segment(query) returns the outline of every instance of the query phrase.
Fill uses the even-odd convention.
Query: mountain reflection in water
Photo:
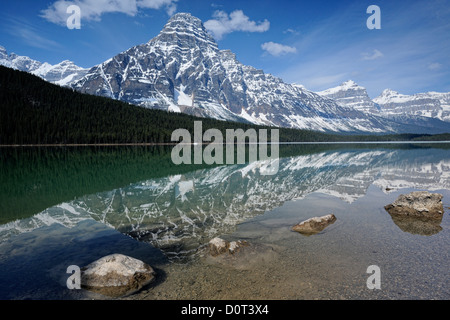
[[[171,259],[182,259],[188,257],[215,237],[233,232],[238,224],[281,206],[288,201],[303,198],[316,191],[337,197],[350,204],[365,195],[369,187],[373,185],[387,193],[407,188],[429,190],[450,189],[450,150],[445,148],[414,148],[376,147],[360,148],[348,146],[315,151],[310,153],[304,150],[298,155],[293,154],[279,159],[279,172],[272,176],[262,175],[261,171],[269,163],[260,161],[244,165],[232,165],[206,168],[136,181],[111,190],[78,196],[74,200],[66,201],[50,207],[30,217],[14,220],[0,226],[0,242],[4,242],[16,234],[31,231],[42,226],[56,223],[70,228],[87,219],[93,219],[140,241],[148,242],[160,249]],[[403,224],[400,228],[407,232],[408,227]]]

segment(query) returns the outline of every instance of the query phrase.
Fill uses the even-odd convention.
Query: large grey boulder
[[[387,212],[392,216],[409,217],[426,218],[438,220],[442,219],[444,211],[442,201],[443,195],[436,193],[431,193],[427,191],[417,191],[405,195],[403,194],[399,196],[395,202],[384,207]]]
[[[101,258],[81,269],[81,286],[85,289],[108,296],[115,297],[119,297],[129,295],[135,293],[150,283],[155,279],[155,272],[149,265],[140,260],[120,254],[113,254]]]
[[[300,233],[306,235],[312,235],[320,232],[326,228],[328,226],[336,221],[337,219],[333,214],[323,216],[319,217],[314,217],[306,220],[292,227],[292,230]]]

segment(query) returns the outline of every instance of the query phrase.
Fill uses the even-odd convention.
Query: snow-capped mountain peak
[[[379,96],[373,99],[374,102],[380,104],[384,104],[390,102],[396,101],[397,102],[402,102],[413,99],[409,96],[401,94],[398,92],[391,89],[385,89]]]
[[[172,16],[158,35],[146,43],[129,49],[93,68],[81,79],[72,86],[83,93],[106,96],[142,106],[186,113],[225,120],[242,121],[277,126],[324,131],[364,131],[372,132],[393,131],[392,127],[370,117],[357,110],[343,106],[299,86],[286,83],[280,79],[250,66],[243,65],[231,50],[220,50],[212,35],[208,33],[201,20],[187,13],[179,13]]]
[[[363,112],[377,114],[378,112],[377,106],[375,104],[370,98],[367,93],[366,89],[358,84],[352,80],[348,80],[340,85],[323,91],[317,92],[321,96],[331,99],[335,101],[339,104],[343,106],[349,107]]]
[[[75,65],[72,61],[66,60],[50,67],[42,76],[44,78],[48,81],[62,85],[66,85],[71,82],[75,80],[80,78],[86,74],[88,70]]]
[[[324,96],[329,95],[335,94],[343,91],[354,90],[366,90],[364,87],[360,86],[355,82],[353,80],[349,80],[344,82],[338,86],[331,88],[318,92],[317,93]]]
[[[149,46],[159,45],[161,50],[165,44],[169,54],[173,50],[180,50],[187,49],[189,50],[193,48],[211,50],[215,52],[218,51],[218,47],[213,37],[207,31],[203,25],[201,20],[188,13],[178,13],[171,17],[157,37],[156,37],[148,42]]]
[[[383,91],[381,95],[385,95],[387,96],[392,95],[396,95],[400,94],[396,91],[389,88],[388,88],[384,90]]]

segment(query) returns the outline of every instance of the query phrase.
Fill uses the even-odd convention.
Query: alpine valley
[[[171,17],[160,33],[148,42],[131,48],[89,69],[82,68],[67,60],[55,65],[35,61],[30,58],[7,53],[6,48],[0,47],[0,65],[32,73],[52,83],[69,87],[79,92],[111,98],[147,108],[152,108],[223,120],[290,128],[342,133],[420,133],[433,134],[450,132],[450,93],[431,92],[407,96],[387,89],[377,98],[371,99],[364,88],[349,80],[338,87],[319,92],[313,92],[298,84],[288,84],[281,79],[249,66],[241,64],[234,53],[229,50],[221,50],[212,36],[203,25],[202,21],[188,13],[177,13]]]

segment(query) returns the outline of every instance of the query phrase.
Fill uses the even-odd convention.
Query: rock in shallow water
[[[128,295],[138,291],[150,283],[155,279],[155,272],[149,265],[137,259],[120,254],[112,254],[99,259],[81,269],[81,286],[86,289],[95,292],[108,296],[115,297],[119,297]]]
[[[335,214],[331,214],[320,217],[314,217],[304,221],[292,227],[292,230],[306,235],[312,235],[317,233],[323,230],[329,225],[335,222],[338,219],[333,215]]]
[[[246,246],[249,244],[245,241],[240,241],[242,240],[229,242],[217,237],[209,241],[209,251],[212,256],[217,256],[226,253],[233,254],[238,251],[241,247]]]
[[[260,266],[275,261],[278,257],[278,253],[275,251],[273,246],[262,244],[250,243],[242,240],[229,242],[219,238],[214,238],[209,243],[209,254],[206,255],[205,260],[207,264],[220,265],[230,268],[240,270],[254,270],[255,266]]]
[[[440,224],[442,220],[444,211],[442,201],[443,195],[436,193],[432,193],[425,191],[420,191],[418,192],[414,192],[404,195],[400,195],[395,202],[384,207],[386,211],[390,214],[393,221],[401,230],[409,233],[423,235],[434,235],[442,230]]]
[[[399,196],[395,202],[384,207],[387,212],[392,216],[415,217],[426,218],[440,220],[442,219],[444,211],[442,201],[443,195],[436,193],[432,193],[425,191],[420,191],[416,192],[412,192],[408,194]]]

